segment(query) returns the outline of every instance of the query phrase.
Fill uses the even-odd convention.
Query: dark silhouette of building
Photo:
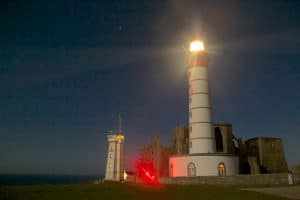
[[[238,152],[236,152],[237,144],[237,140],[234,136],[232,132],[232,126],[231,124],[227,124],[223,123],[225,124],[213,124],[214,131],[215,135],[216,145],[217,152],[222,153],[233,154]]]
[[[152,163],[154,167],[156,172],[156,177],[163,177],[168,176],[169,172],[168,171],[168,164],[169,156],[173,154],[172,152],[172,148],[170,147],[165,147],[161,144],[160,139],[158,134],[156,134],[153,141],[149,144],[146,145],[140,149],[139,156],[139,162],[146,164]]]
[[[248,158],[248,162],[250,166],[250,169],[253,165],[257,166],[256,162],[257,163],[258,163],[260,173],[279,173],[288,172],[288,168],[285,157],[283,145],[282,140],[279,138],[263,137],[256,137],[258,138],[253,138],[245,141],[246,149]]]
[[[175,128],[172,133],[172,149],[173,155],[187,155],[189,152],[189,129],[183,125],[182,125]]]

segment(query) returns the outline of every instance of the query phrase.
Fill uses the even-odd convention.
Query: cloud
[[[279,54],[292,54],[300,52],[300,38],[298,37],[300,34],[300,29],[293,29],[287,30],[281,32],[266,34],[246,36],[242,38],[225,42],[221,44],[212,44],[211,51],[216,54],[221,54],[225,52],[240,53],[263,53],[270,54],[274,53]]]
[[[1,66],[3,72],[0,76],[2,80],[2,88],[6,86],[23,87],[28,85],[44,83],[44,82],[61,79],[78,75],[79,74],[91,70],[107,71],[118,70],[126,65],[136,65],[138,62],[143,68],[142,63],[157,59],[162,56],[167,56],[176,53],[180,48],[147,47],[103,47],[99,47],[91,48],[87,47],[73,48],[45,48],[41,49],[37,48],[31,49],[19,49],[15,52],[6,52],[6,54],[11,55],[11,60]]]

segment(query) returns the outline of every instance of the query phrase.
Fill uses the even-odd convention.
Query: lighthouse
[[[114,133],[110,132],[107,136],[108,142],[108,147],[107,158],[106,167],[105,180],[114,181],[120,181],[124,180],[124,135],[120,133]]]
[[[189,155],[177,155],[169,157],[169,177],[184,177],[207,176],[230,176],[238,174],[238,169],[239,163],[238,156],[234,154],[216,152],[216,143],[215,134],[213,130],[212,105],[211,107],[208,73],[209,55],[205,48],[203,40],[196,40],[190,43],[187,67],[188,75],[188,90],[189,104],[188,108],[189,114]]]
[[[126,172],[125,174],[124,167],[124,141],[125,137],[122,133],[122,123],[120,113],[119,115],[119,130],[116,132],[109,132],[107,136],[108,145],[107,156],[106,168],[105,175],[105,179],[103,180],[114,181],[123,181],[125,178]]]
[[[189,142],[189,154],[204,153],[216,153],[216,146],[215,139],[212,127],[212,122],[210,96],[209,86],[208,79],[208,54],[205,50],[204,45],[202,41],[193,41],[190,45],[190,52],[188,64],[188,68],[189,96]]]

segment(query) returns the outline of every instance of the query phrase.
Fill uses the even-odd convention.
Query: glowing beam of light
[[[205,50],[204,43],[202,41],[196,40],[197,41],[192,41],[190,44],[190,52],[196,52],[203,51]]]

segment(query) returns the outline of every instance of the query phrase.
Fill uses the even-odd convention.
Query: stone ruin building
[[[240,138],[237,138],[233,133],[231,124],[224,123],[220,124],[213,124],[217,153],[228,153],[237,155],[239,158],[239,174],[254,174],[277,173],[285,173],[289,171],[285,157],[283,144],[281,138],[265,137],[261,137],[251,138],[244,141]],[[172,133],[172,143],[170,147],[167,147],[162,144],[157,133],[153,141],[140,149],[139,158],[141,162],[152,162],[157,171],[157,177],[165,177],[169,176],[169,157],[176,155],[187,155],[189,152],[189,129],[183,125],[175,128]]]

